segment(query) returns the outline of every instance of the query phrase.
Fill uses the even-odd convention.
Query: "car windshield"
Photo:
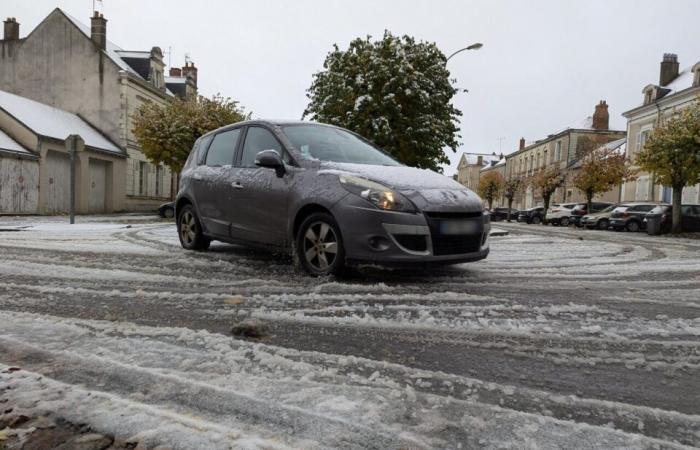
[[[618,207],[616,206],[618,205],[611,205],[600,211],[600,213],[604,213],[611,212]]]
[[[284,132],[291,142],[299,151],[305,160],[317,160],[330,162],[349,163],[373,165],[396,166],[402,165],[392,158],[356,135],[341,129],[319,125],[294,125],[282,127]]]
[[[655,207],[648,213],[653,214],[661,214],[671,210],[671,208],[667,206],[661,205]]]

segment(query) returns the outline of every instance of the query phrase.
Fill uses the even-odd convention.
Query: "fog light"
[[[387,250],[390,246],[390,242],[386,238],[379,236],[374,236],[369,238],[368,243],[371,249],[378,251],[383,251]]]

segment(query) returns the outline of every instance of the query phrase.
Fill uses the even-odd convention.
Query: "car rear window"
[[[629,209],[631,211],[648,212],[654,209],[655,205],[637,205]]]

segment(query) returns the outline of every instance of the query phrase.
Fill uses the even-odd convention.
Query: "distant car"
[[[645,229],[645,224],[643,221],[645,215],[657,206],[663,205],[658,203],[643,202],[641,203],[630,203],[616,208],[612,212],[610,218],[610,227],[619,231],[625,229],[631,232],[636,232]]]
[[[518,210],[511,208],[510,210],[506,207],[497,207],[490,212],[492,221],[501,221],[506,220],[509,218],[512,220],[517,220],[519,212]]]
[[[567,203],[563,204],[555,204],[551,206],[547,212],[546,216],[547,220],[550,224],[555,225],[568,226],[570,221],[571,212],[574,207],[578,205],[577,203]]]
[[[517,222],[524,222],[530,224],[532,223],[537,224],[541,223],[544,213],[544,207],[537,207],[531,208],[520,211],[517,218]]]
[[[683,204],[681,207],[681,230],[684,232],[700,232],[700,205],[690,204]],[[661,233],[667,233],[671,232],[672,226],[672,211],[673,209],[671,205],[659,205],[646,214],[642,222],[646,225],[647,221],[652,218],[660,217],[661,221]]]
[[[610,225],[610,218],[613,211],[619,207],[626,207],[629,205],[619,204],[611,204],[606,208],[598,212],[596,212],[582,216],[580,220],[580,225],[585,228],[592,229],[596,228],[602,230],[607,230]]]
[[[158,215],[163,218],[173,218],[175,215],[175,202],[169,202],[161,205],[158,209]]]
[[[589,213],[587,203],[581,203],[572,208],[570,219],[570,223],[580,227],[582,227],[581,218]],[[607,202],[592,202],[590,214],[594,214],[606,209],[612,205],[611,203]]]

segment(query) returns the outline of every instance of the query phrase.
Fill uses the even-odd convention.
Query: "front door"
[[[237,186],[237,206],[231,217],[233,235],[245,240],[267,244],[282,245],[286,243],[287,235],[287,217],[288,199],[293,173],[288,170],[284,176],[278,177],[273,169],[256,167],[255,160],[257,153],[264,150],[276,150],[288,163],[289,159],[282,146],[270,131],[265,128],[257,126],[252,126],[247,129],[245,140],[236,163],[237,170],[234,182]]]
[[[235,153],[241,131],[241,128],[218,133],[213,139],[206,153],[205,164],[198,166],[194,171],[192,177],[197,208],[203,226],[207,234],[223,237],[230,237],[230,214],[237,191],[232,183],[236,169],[233,165]]]

